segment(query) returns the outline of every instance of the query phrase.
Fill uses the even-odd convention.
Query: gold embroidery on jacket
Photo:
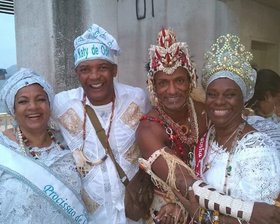
[[[139,108],[139,107],[136,103],[132,102],[127,109],[123,114],[121,117],[121,120],[132,129],[136,129],[139,123],[139,119],[141,118],[142,114],[142,113]]]
[[[82,122],[80,118],[74,109],[70,108],[63,114],[58,118],[61,124],[68,130],[71,135],[75,135],[82,131]]]
[[[141,155],[140,150],[137,144],[135,142],[126,152],[124,156],[126,160],[130,162],[132,164],[136,164],[138,163],[138,159],[140,156]]]

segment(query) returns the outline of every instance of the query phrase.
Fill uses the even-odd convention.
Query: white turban
[[[75,47],[74,53],[75,67],[77,67],[80,62],[90,60],[99,59],[103,59],[108,61],[114,64],[116,64],[114,56],[118,55],[120,51],[118,44],[114,37],[101,27],[94,23],[85,33],[78,37],[74,41],[74,49]]]
[[[225,70],[214,73],[213,75],[208,78],[206,85],[206,90],[208,86],[208,85],[215,80],[221,78],[226,78],[230,79],[236,83],[240,88],[243,96],[243,101],[246,102],[250,99],[251,99],[254,93],[254,87],[256,79],[256,72],[253,68],[252,70],[251,79],[250,79],[253,84],[251,85],[246,84],[244,80],[238,75],[230,71]]]
[[[21,68],[21,69],[9,78],[5,83],[0,93],[1,98],[4,102],[5,108],[6,106],[7,113],[14,115],[14,107],[15,97],[17,93],[21,88],[34,84],[38,84],[43,87],[44,91],[47,93],[48,99],[50,103],[50,107],[52,110],[52,105],[54,94],[52,87],[51,87],[43,77],[31,70],[26,68]]]

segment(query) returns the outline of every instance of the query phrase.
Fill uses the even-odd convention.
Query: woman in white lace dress
[[[277,149],[277,144],[267,134],[258,131],[244,120],[242,116],[242,111],[244,107],[244,102],[251,98],[253,94],[256,75],[249,62],[252,57],[251,53],[244,51],[244,46],[240,44],[237,36],[229,35],[219,37],[217,41],[206,54],[206,64],[205,62],[202,78],[202,84],[206,91],[206,110],[212,124],[205,136],[201,138],[195,153],[195,170],[197,175],[210,185],[227,195],[247,201],[264,202],[273,205],[280,191],[280,153]],[[241,219],[235,223],[243,223]],[[225,201],[220,203],[225,205]]]
[[[4,101],[8,113],[13,116],[15,120],[15,124],[14,128],[5,130],[0,136],[0,223],[10,224],[19,223],[30,224],[47,223],[87,223],[87,216],[86,211],[80,199],[81,181],[75,167],[71,152],[64,144],[60,133],[49,127],[49,120],[51,111],[53,96],[53,90],[43,78],[34,72],[28,69],[22,69],[8,79],[1,92],[1,97]]]

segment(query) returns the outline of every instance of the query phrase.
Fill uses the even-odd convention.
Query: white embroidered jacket
[[[114,82],[115,95],[116,95],[113,121],[111,127],[109,142],[116,160],[130,179],[134,176],[138,168],[139,149],[135,145],[135,132],[142,114],[146,113],[149,108],[148,100],[145,93],[142,89]],[[92,212],[92,223],[111,223],[118,224],[135,223],[125,218],[124,205],[124,187],[120,180],[119,176],[110,157],[108,157],[102,164],[92,167],[89,172],[83,179],[83,186],[88,195]],[[57,119],[64,137],[69,147],[75,154],[75,150],[81,149],[83,142],[83,106],[82,101],[84,92],[80,86],[79,88],[62,92],[56,95],[54,102],[54,114]],[[86,119],[86,138],[83,152],[92,162],[102,158],[105,152],[88,117]],[[100,122],[106,133],[110,122],[110,115],[112,111],[112,104],[100,106],[92,106],[87,99],[87,104],[94,108]]]

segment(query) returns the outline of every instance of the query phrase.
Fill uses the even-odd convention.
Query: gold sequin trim
[[[71,108],[70,108],[62,115],[58,118],[61,124],[68,130],[71,135],[75,135],[82,131],[82,122],[80,118],[76,112],[76,111]]]
[[[125,154],[125,159],[128,161],[132,164],[137,164],[138,162],[138,158],[140,158],[140,154],[141,156],[140,150],[137,144],[133,144],[127,151]]]
[[[121,120],[132,129],[136,130],[138,123],[139,125],[139,120],[141,117],[143,113],[141,113],[141,112],[138,105],[136,103],[132,102],[124,113],[121,117]]]

